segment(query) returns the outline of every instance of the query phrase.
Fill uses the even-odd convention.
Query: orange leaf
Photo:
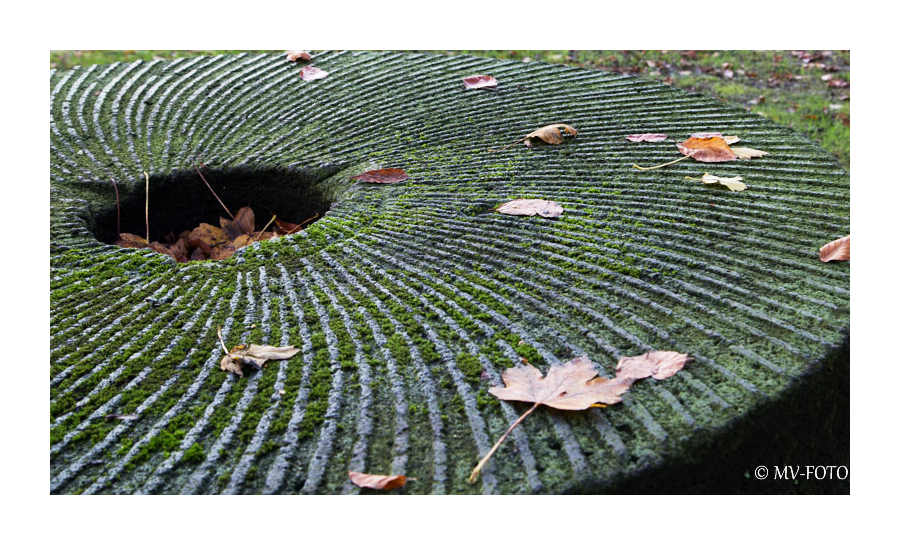
[[[820,248],[820,261],[824,262],[835,261],[846,261],[850,260],[850,235],[833,241],[826,244]]]
[[[212,248],[225,243],[227,240],[224,231],[220,228],[206,223],[202,223],[192,231],[188,237],[188,245],[202,249],[204,253],[208,255],[212,252]]]
[[[408,175],[403,169],[393,168],[385,168],[387,169],[382,169],[370,171],[351,177],[352,180],[358,180],[369,183],[390,184],[401,182],[408,179]]]
[[[652,376],[654,379],[661,380],[672,376],[683,368],[684,364],[694,360],[687,355],[672,351],[651,351],[639,356],[630,357],[619,359],[616,377],[625,380],[637,380]]]
[[[373,475],[351,471],[347,472],[352,483],[362,488],[369,488],[379,490],[389,490],[402,487],[406,484],[407,478],[402,475]]]
[[[276,229],[281,234],[285,235],[294,233],[295,231],[300,225],[280,220],[281,219],[275,218]]]
[[[705,162],[722,162],[735,160],[737,157],[729,147],[724,138],[717,136],[711,136],[713,137],[701,138],[692,137],[683,142],[677,143],[678,149],[685,155],[693,158],[698,161]]]

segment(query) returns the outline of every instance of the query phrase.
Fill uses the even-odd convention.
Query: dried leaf
[[[276,226],[276,230],[279,234],[283,235],[292,234],[298,231],[300,226],[299,224],[295,224],[281,220],[276,218],[275,221]]]
[[[151,242],[148,248],[158,253],[170,256],[174,260],[177,262],[178,260],[177,256],[166,246],[158,242]]]
[[[403,169],[393,168],[389,168],[385,169],[382,169],[364,172],[364,173],[351,177],[352,180],[358,180],[369,183],[390,184],[401,182],[408,179],[408,175]]]
[[[328,76],[328,72],[317,68],[310,65],[301,68],[300,75],[301,79],[305,81],[310,81],[324,78]]]
[[[639,134],[629,135],[625,137],[628,140],[634,142],[659,142],[663,141],[667,139],[667,135],[663,134],[647,133],[645,134]]]
[[[255,232],[255,215],[250,207],[241,207],[235,216],[234,220],[230,220],[220,217],[220,224],[226,237],[231,240],[235,240],[241,236]]]
[[[706,184],[719,184],[724,186],[733,191],[743,191],[747,186],[741,182],[742,178],[741,176],[731,177],[730,178],[714,176],[707,172],[698,180]],[[689,179],[696,180],[696,178],[686,177]]]
[[[232,372],[243,377],[242,367],[246,365],[254,368],[260,370],[267,360],[280,360],[287,359],[298,353],[301,349],[290,346],[279,347],[266,345],[242,344],[236,346],[227,354],[222,359],[219,367],[223,370]]]
[[[522,216],[531,216],[538,215],[549,218],[555,218],[560,216],[565,211],[557,202],[540,199],[517,199],[498,206],[496,211],[503,214]]]
[[[768,152],[753,149],[749,148],[731,148],[731,150],[738,158],[743,160],[761,156],[768,155]]]
[[[466,90],[475,89],[497,87],[497,81],[493,76],[485,75],[476,75],[463,78],[464,85]]]
[[[541,128],[525,136],[526,143],[530,144],[529,140],[533,138],[538,138],[549,144],[559,144],[563,143],[565,133],[573,136],[577,136],[577,131],[572,127],[565,124],[553,124]]]
[[[850,260],[850,234],[848,236],[835,240],[826,244],[820,248],[820,261],[824,262],[835,261],[846,261]]]
[[[671,377],[683,368],[684,364],[694,360],[687,355],[672,351],[651,351],[639,356],[621,358],[618,363],[616,377],[623,380],[636,380],[646,378],[651,376],[655,379],[660,380]]]
[[[406,484],[407,478],[402,475],[373,475],[351,471],[347,472],[352,483],[362,488],[367,488],[379,490],[390,490],[402,487]]]
[[[129,233],[121,233],[115,244],[124,248],[146,248],[149,246],[146,239]]]
[[[308,52],[304,50],[286,50],[286,56],[287,60],[292,61],[305,60],[309,61],[311,58]]]
[[[198,227],[192,230],[188,238],[188,244],[192,247],[199,247],[205,254],[210,255],[213,248],[218,246],[227,242],[226,236],[222,228],[205,223],[201,223]]]
[[[683,142],[677,143],[678,149],[685,155],[701,162],[722,162],[734,160],[736,156],[729,147],[723,137],[719,136],[711,136],[713,137],[699,138],[693,137]]]
[[[542,376],[540,370],[530,365],[510,368],[504,371],[501,376],[507,387],[491,387],[489,393],[500,399],[510,401],[524,401],[564,410],[584,410],[596,403],[613,404],[621,401],[621,395],[626,392],[631,385],[631,381],[618,378],[612,379],[597,377],[597,372],[587,356],[579,356],[564,364],[551,366],[546,377]]]
[[[726,136],[721,133],[717,132],[708,132],[704,133],[695,133],[691,134],[691,138],[701,138],[719,137],[725,140],[726,144],[730,145],[737,142],[741,140],[738,136],[734,135]]]

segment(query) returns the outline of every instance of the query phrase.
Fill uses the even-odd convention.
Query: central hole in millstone
[[[278,168],[242,167],[219,169],[200,167],[201,172],[224,205],[236,216],[242,207],[251,207],[255,217],[255,231],[261,231],[275,214],[280,221],[295,224],[305,222],[300,229],[306,229],[315,221],[322,218],[346,186],[337,182],[327,184],[326,180],[340,169],[336,165],[315,169],[294,170]],[[177,171],[165,176],[151,176],[149,182],[149,242],[165,243],[178,238],[181,233],[194,230],[203,223],[220,228],[220,218],[232,219],[194,169]],[[146,237],[145,208],[145,181],[141,180],[131,188],[118,184],[121,233],[129,233],[142,238]],[[113,188],[110,183],[111,204],[95,215],[94,234],[99,241],[114,245],[118,239],[117,226],[117,213]],[[265,231],[271,232],[277,225],[273,222]]]

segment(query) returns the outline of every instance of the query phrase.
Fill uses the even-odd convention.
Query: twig
[[[536,404],[519,417],[508,429],[494,445],[485,457],[479,462],[470,475],[468,479],[468,483],[473,484],[477,481],[484,466],[500,445],[512,430],[540,405],[540,403],[534,403]]]
[[[319,216],[317,212],[313,217],[307,219],[302,222],[286,233],[286,235],[293,234],[295,230],[299,229],[300,227],[309,222],[315,220]]]
[[[686,159],[691,156],[685,156],[678,159],[659,165],[651,167],[641,167],[636,164],[633,165],[633,167],[642,170],[651,170],[661,168],[678,162]]]
[[[258,240],[258,236],[262,234],[272,223],[276,219],[276,215],[273,215],[269,222],[266,225],[253,239]]]
[[[191,162],[198,174],[220,204],[225,210],[232,219],[233,221],[235,218],[234,216],[217,195],[194,162],[193,158],[191,158]]]
[[[111,181],[115,190],[117,207],[117,237],[121,238],[120,217],[120,207],[119,194],[115,180],[111,178]]]
[[[144,171],[146,181],[145,190],[145,214],[146,236],[146,240],[149,245],[150,240],[149,233],[149,179],[148,172]]]
[[[217,334],[224,351],[226,355],[229,354],[221,334],[221,326],[218,326],[217,330]]]

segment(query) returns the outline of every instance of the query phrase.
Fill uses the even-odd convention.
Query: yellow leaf
[[[739,159],[748,159],[756,157],[760,157],[768,154],[768,152],[763,151],[750,148],[731,148],[731,150],[735,155]]]

